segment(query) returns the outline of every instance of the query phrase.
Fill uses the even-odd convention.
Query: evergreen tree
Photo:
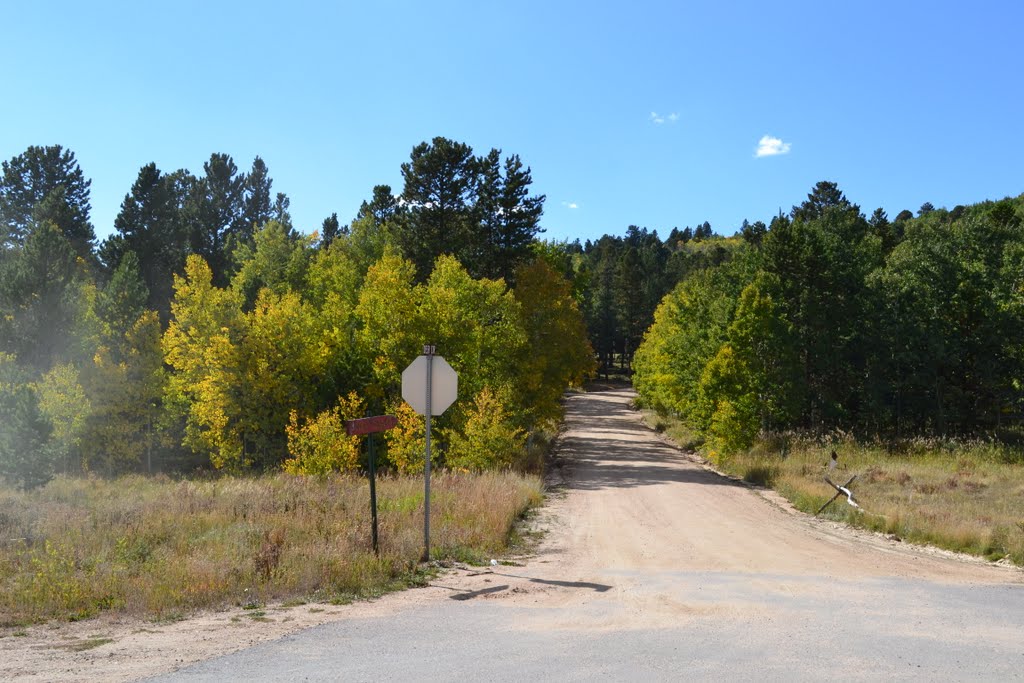
[[[798,206],[794,206],[791,213],[791,218],[806,221],[821,217],[829,207],[837,207],[841,209],[855,208],[859,213],[859,208],[852,205],[838,187],[837,183],[828,181],[819,181],[807,196],[807,200]]]
[[[261,227],[272,217],[272,197],[271,192],[272,182],[266,165],[260,156],[255,156],[250,173],[244,177],[244,187],[241,218],[238,224],[241,238],[246,241],[252,236],[253,232]]]
[[[51,223],[44,223],[29,232],[22,249],[0,263],[0,348],[16,354],[20,363],[36,368],[38,372],[44,372],[60,359],[65,359],[76,344],[76,325],[82,314],[83,301],[80,293],[85,276],[73,248],[57,226]]]
[[[23,153],[2,164],[3,173],[0,179],[0,250],[23,245],[33,226],[48,222],[54,224],[79,256],[89,260],[95,238],[93,227],[89,221],[90,204],[89,199],[91,181],[85,178],[72,152],[57,145],[44,147],[31,146]]]
[[[207,262],[213,274],[214,284],[225,285],[229,277],[229,253],[248,233],[243,223],[242,213],[246,178],[240,174],[230,155],[214,153],[204,165],[205,176],[189,184],[189,194],[186,211],[189,223],[191,252],[200,256]]]
[[[530,255],[530,248],[539,233],[543,231],[539,224],[543,211],[544,195],[528,195],[532,182],[531,169],[523,166],[518,154],[505,158],[503,175],[497,203],[499,211],[495,234],[497,247],[495,261],[485,276],[494,278],[501,277],[510,283],[514,283],[514,272],[519,265],[526,262]]]
[[[320,234],[320,247],[324,249],[329,248],[331,244],[339,235],[343,234],[338,220],[337,213],[332,213],[331,216],[325,219],[322,224]]]
[[[408,218],[397,235],[400,249],[414,263],[419,281],[426,279],[437,256],[443,254],[457,254],[471,244],[477,185],[476,181],[477,163],[470,146],[436,136],[431,143],[423,142],[413,148],[410,161],[400,166],[404,182],[402,198],[409,208]]]
[[[149,293],[147,307],[157,311],[165,322],[169,316],[174,274],[182,272],[189,245],[189,235],[183,208],[186,198],[183,189],[183,178],[187,173],[182,171],[169,175],[162,175],[153,162],[142,167],[131,189],[122,202],[120,211],[114,223],[116,233],[103,242],[100,251],[101,259],[110,271],[115,271],[128,251],[134,253],[138,262],[138,270]]]
[[[35,488],[48,482],[57,471],[60,455],[50,438],[53,428],[39,408],[38,398],[24,370],[18,367],[11,355],[0,352],[0,423],[3,427],[0,431],[0,476],[9,482],[25,489]]]
[[[371,217],[375,225],[379,227],[392,220],[402,212],[402,206],[392,192],[392,188],[388,185],[375,185],[372,191],[372,197],[369,202],[363,201],[357,214],[357,220],[367,217]]]

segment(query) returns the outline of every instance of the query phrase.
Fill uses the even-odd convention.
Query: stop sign
[[[432,359],[431,378],[431,415],[440,415],[457,399],[458,375],[442,356],[434,356],[420,355],[402,372],[402,397],[418,414],[425,415],[427,410],[427,372],[428,358]]]

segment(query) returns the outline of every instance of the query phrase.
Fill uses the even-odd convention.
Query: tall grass
[[[832,450],[838,453],[838,465],[830,480],[840,485],[856,474],[852,489],[861,509],[850,506],[842,496],[824,511],[821,516],[897,536],[902,539],[998,560],[1004,557],[1024,567],[1024,451],[1014,445],[988,440],[913,439],[894,443],[861,443],[846,433],[834,433],[817,439],[794,433],[761,438],[748,452],[728,454],[706,453],[719,469],[754,484],[776,489],[802,511],[813,514],[836,493],[824,480]],[[649,414],[647,420],[685,447],[699,444],[678,421]]]
[[[880,444],[860,444],[847,437],[830,441],[791,440],[785,458],[769,444],[761,443],[748,453],[734,456],[726,467],[740,476],[747,476],[750,469],[769,467],[773,470],[773,486],[802,510],[814,513],[836,492],[823,480],[832,449],[838,454],[838,466],[830,478],[839,485],[857,474],[851,487],[861,508],[851,507],[843,496],[821,514],[909,540],[998,560],[1005,557],[1024,567],[1024,466],[1017,451],[991,442],[962,442],[919,440],[891,447]]]
[[[348,475],[319,479],[279,474],[257,478],[225,478],[195,481],[133,476],[115,480],[58,478],[40,490],[28,493],[0,488],[0,625],[15,625],[51,619],[82,619],[107,609],[168,619],[198,608],[256,604],[293,598],[342,599],[375,594],[423,579],[416,571],[423,544],[423,478],[385,477],[378,481],[380,556],[372,554],[368,482]],[[539,479],[510,473],[467,475],[441,473],[431,479],[432,557],[474,558],[505,549],[516,519],[543,498]]]

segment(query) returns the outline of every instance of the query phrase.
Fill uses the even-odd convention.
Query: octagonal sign
[[[442,356],[437,355],[429,356],[420,354],[402,373],[402,397],[418,414],[426,415],[427,368],[428,358],[432,358],[431,379],[431,414],[435,416],[440,415],[457,399],[458,375]]]

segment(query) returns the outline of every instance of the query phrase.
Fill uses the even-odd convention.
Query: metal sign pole
[[[423,350],[427,358],[426,377],[425,444],[425,487],[424,510],[424,552],[423,561],[429,561],[430,557],[430,480],[431,458],[431,420],[432,408],[431,404],[432,384],[432,367],[435,350],[434,345],[426,345]]]

